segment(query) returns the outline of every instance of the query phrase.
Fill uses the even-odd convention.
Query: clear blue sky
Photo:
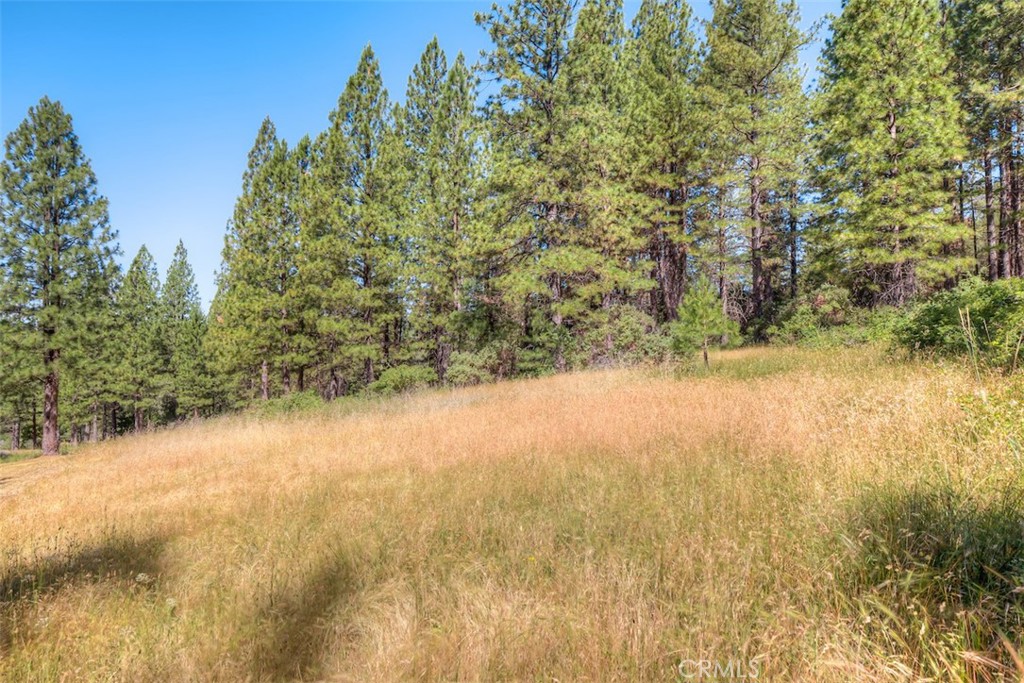
[[[203,300],[211,301],[226,221],[230,217],[249,149],[262,119],[269,115],[288,142],[322,131],[364,44],[372,43],[380,61],[385,84],[393,98],[403,98],[407,77],[426,43],[435,35],[450,57],[461,49],[472,63],[488,44],[486,33],[474,23],[474,13],[491,5],[475,0],[433,2],[1,2],[0,7],[0,132],[4,137],[22,121],[30,107],[44,95],[64,103],[98,178],[100,192],[110,199],[111,224],[119,233],[125,264],[145,243],[164,273],[179,238],[188,249]],[[840,0],[801,1],[805,24],[839,8]],[[693,0],[696,15],[708,17],[708,1]],[[626,0],[627,15],[631,18],[639,3]],[[816,47],[804,57],[805,64],[814,65]]]

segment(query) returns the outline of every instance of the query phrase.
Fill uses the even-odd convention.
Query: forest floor
[[[226,417],[78,449],[72,455],[0,465],[0,680],[325,680],[806,680],[810,681],[1017,680],[1024,671],[1019,655],[1024,625],[1024,481],[1022,477],[1010,380],[976,375],[961,367],[892,359],[879,349],[745,349],[716,355],[710,373],[663,368],[596,371],[339,405],[278,418]]]

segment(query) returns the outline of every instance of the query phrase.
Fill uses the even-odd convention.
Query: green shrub
[[[568,357],[570,366],[579,368],[596,366],[633,365],[649,360],[661,360],[670,352],[669,339],[665,329],[659,328],[653,317],[631,305],[615,305],[600,313],[586,332],[573,340],[573,347]]]
[[[900,344],[913,352],[929,352],[941,355],[969,355],[978,363],[1013,369],[1019,366],[1019,352],[1024,339],[1024,279],[1013,279],[988,282],[973,278],[960,283],[955,289],[942,292],[917,305],[896,331],[896,337]]]
[[[301,391],[292,393],[255,404],[254,409],[256,413],[262,417],[270,417],[308,412],[321,408],[326,404],[315,391]]]
[[[452,354],[446,376],[446,382],[455,386],[468,386],[488,383],[494,381],[492,370],[499,362],[497,350],[493,347],[486,347],[476,352],[457,352]]]
[[[423,387],[438,381],[437,373],[432,368],[421,365],[401,365],[389,368],[382,372],[378,380],[367,386],[368,391],[375,393],[387,394],[400,393]]]
[[[798,297],[783,308],[776,323],[767,330],[771,343],[817,348],[826,348],[840,346],[850,346],[872,342],[890,341],[899,319],[899,312],[895,309],[887,307],[869,310],[854,306],[849,291],[843,288],[831,285],[826,285]]]

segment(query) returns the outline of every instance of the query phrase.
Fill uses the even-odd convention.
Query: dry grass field
[[[709,374],[656,369],[610,370],[329,406],[316,412],[271,418],[229,417],[82,448],[70,455],[0,465],[0,680],[137,681],[395,680],[542,681],[727,680],[725,669],[699,671],[699,660],[726,666],[750,679],[824,681],[1019,680],[1024,621],[1024,487],[1016,440],[1018,421],[991,406],[1014,406],[1007,379],[975,377],[965,369],[891,360],[876,350],[814,351],[755,349],[722,353]]]

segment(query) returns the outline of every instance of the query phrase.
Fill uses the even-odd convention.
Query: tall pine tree
[[[843,277],[862,301],[874,304],[903,304],[913,295],[946,280],[970,265],[956,245],[965,236],[951,213],[948,188],[956,174],[954,164],[964,155],[964,140],[947,51],[941,36],[938,0],[849,0],[834,26],[822,58],[822,76],[817,115],[823,201],[829,206],[823,237]]]
[[[117,296],[117,310],[119,329],[122,338],[119,374],[119,387],[122,400],[130,407],[135,431],[141,431],[152,423],[159,405],[166,378],[166,367],[162,349],[164,333],[160,307],[160,284],[157,268],[148,249],[142,246],[127,271]]]
[[[800,49],[808,42],[808,36],[799,29],[799,13],[796,3],[788,0],[714,0],[712,20],[707,24],[707,54],[701,76],[702,98],[709,108],[713,145],[707,149],[714,165],[716,155],[721,155],[719,162],[727,175],[732,175],[742,190],[742,206],[737,213],[748,237],[749,289],[748,322],[757,322],[769,315],[775,296],[782,245],[777,224],[772,220],[773,204],[780,200],[784,173],[794,153],[788,142],[793,138],[793,128],[804,129],[802,81],[797,62]]]
[[[5,141],[5,157],[0,169],[0,221],[0,267],[4,272],[0,302],[5,318],[13,322],[20,347],[41,360],[43,422],[42,449],[47,455],[59,452],[59,406],[61,355],[78,331],[85,329],[94,310],[103,301],[102,292],[108,289],[116,248],[115,235],[108,226],[107,201],[96,191],[96,178],[73,129],[72,120],[60,104],[44,97]]]

